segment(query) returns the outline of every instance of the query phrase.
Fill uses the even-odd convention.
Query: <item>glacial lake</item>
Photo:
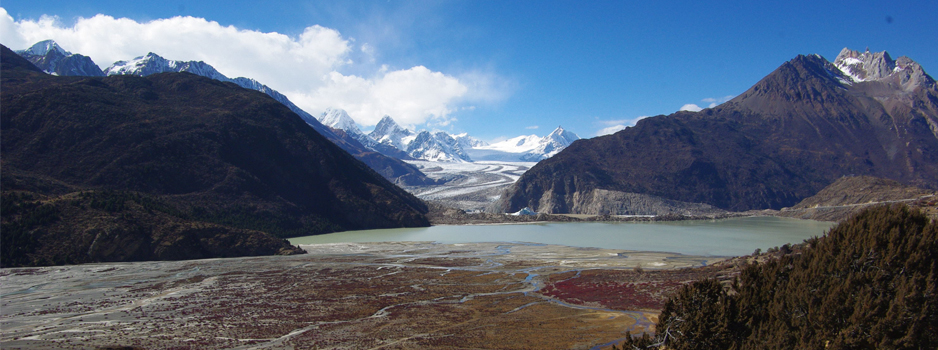
[[[790,243],[799,243],[811,237],[824,235],[835,223],[774,217],[744,217],[738,218],[666,222],[565,223],[511,224],[483,225],[446,225],[423,228],[410,228],[352,231],[292,238],[288,240],[295,245],[300,244],[425,241],[444,243],[510,242],[519,242],[640,251],[674,252],[689,255],[722,256],[750,255],[757,248],[764,250]]]

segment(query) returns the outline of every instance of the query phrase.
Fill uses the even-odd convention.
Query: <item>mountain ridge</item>
[[[812,195],[841,176],[851,174],[883,177],[922,187],[934,186],[938,181],[938,92],[930,76],[910,92],[888,81],[852,82],[838,67],[817,55],[800,55],[783,64],[744,93],[724,104],[697,112],[683,112],[641,119],[636,125],[614,134],[576,142],[558,154],[539,163],[520,178],[493,206],[494,211],[513,212],[527,206],[543,213],[583,213],[582,208],[598,206],[588,200],[596,190],[644,194],[684,202],[709,204],[724,210],[777,209],[790,206]]]
[[[384,116],[369,134],[365,135],[351,117],[342,109],[330,109],[319,118],[321,122],[335,129],[343,129],[369,148],[396,158],[448,162],[499,161],[522,162],[536,162],[554,155],[580,137],[576,134],[566,130],[561,125],[546,137],[539,137],[535,135],[520,136],[494,144],[488,144],[465,133],[455,135],[439,131],[424,131],[416,132],[402,127],[389,116]],[[403,151],[405,158],[395,153],[395,150]]]
[[[80,255],[99,241],[114,244],[137,242],[129,246],[153,249],[180,243],[206,247],[191,254],[223,254],[225,245],[259,247],[252,242],[261,239],[289,249],[290,244],[270,234],[286,237],[356,229],[428,225],[425,203],[394,185],[308,126],[300,117],[266,94],[188,73],[162,73],[142,77],[123,75],[104,77],[57,77],[38,72],[36,67],[3,46],[3,88],[0,92],[1,144],[4,247],[30,247],[31,251],[4,251],[4,262],[15,261],[26,264],[77,263],[161,256],[134,250],[108,249],[100,255]],[[164,255],[167,259],[198,258],[214,255]],[[272,254],[266,250],[244,251],[246,255]],[[74,243],[75,250],[58,249]],[[59,225],[74,218],[74,225]]]
[[[265,93],[289,108],[318,132],[357,158],[363,161],[388,179],[406,185],[422,185],[436,183],[416,168],[394,157],[386,157],[366,147],[345,133],[338,133],[334,130],[321,124],[317,119],[297,106],[285,96],[277,91],[253,79],[244,77],[230,78],[219,72],[210,65],[201,61],[182,61],[168,60],[152,52],[127,61],[119,61],[106,69],[107,75],[102,71],[88,57],[75,54],[69,57],[79,56],[99,72],[95,74],[85,74],[81,71],[70,70],[58,75],[75,76],[100,76],[126,74],[141,76],[165,72],[188,72],[222,81],[231,82],[245,88]],[[22,50],[37,53],[46,53],[46,55],[32,55],[27,58],[34,63],[44,63],[55,66],[68,66],[61,62],[65,59],[62,55],[50,54],[52,47],[60,51],[67,52],[50,39],[33,45],[34,49]]]

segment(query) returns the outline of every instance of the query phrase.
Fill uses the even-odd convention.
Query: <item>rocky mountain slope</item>
[[[183,61],[169,60],[152,53],[126,61],[119,61],[102,71],[86,56],[68,54],[53,41],[48,40],[35,44],[32,48],[18,52],[33,63],[40,63],[50,67],[60,67],[60,72],[55,74],[66,76],[87,76],[126,75],[146,76],[152,74],[170,72],[187,72],[221,81],[231,82],[248,89],[263,92],[288,107],[322,135],[367,164],[391,181],[406,185],[422,185],[435,183],[417,169],[392,156],[386,157],[379,152],[363,145],[357,140],[344,133],[323,125],[314,117],[297,106],[285,96],[277,91],[253,79],[243,77],[229,78],[207,63],[200,61]],[[79,58],[83,69],[61,69],[63,67],[72,67]]]
[[[938,84],[910,59],[902,57],[894,61],[885,53],[875,54],[844,50],[835,62],[851,67],[847,72],[818,55],[799,56],[785,63],[744,93],[725,104],[698,112],[683,112],[643,119],[634,126],[611,135],[576,142],[555,156],[540,162],[506,191],[492,210],[511,212],[527,207],[546,213],[577,213],[592,214],[594,210],[619,210],[614,202],[595,200],[597,191],[639,194],[683,202],[708,204],[725,210],[774,209],[791,206],[845,175],[867,175],[891,179],[910,185],[933,189],[938,183]]]
[[[395,186],[313,130],[291,110],[266,95],[234,85],[186,73],[166,73],[147,76],[63,77],[48,76],[3,46],[2,94],[0,98],[2,169],[4,263],[24,265],[148,259],[169,259],[277,253],[257,248],[273,241],[289,251],[287,242],[274,238],[356,229],[428,225],[426,204]],[[187,247],[195,251],[189,255],[186,250],[166,247]]]
[[[826,221],[840,221],[854,215],[872,206],[893,203],[906,203],[914,206],[918,203],[926,204],[938,200],[938,191],[903,185],[897,181],[867,176],[842,177],[813,196],[806,198],[791,208],[783,208],[778,214],[779,216]]]

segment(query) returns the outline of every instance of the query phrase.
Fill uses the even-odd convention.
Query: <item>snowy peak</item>
[[[920,65],[906,56],[902,56],[894,61],[886,51],[872,53],[867,49],[864,53],[844,48],[833,62],[835,66],[855,83],[870,81],[880,81],[898,84],[904,91],[911,91],[918,87],[934,81],[924,71]]]
[[[182,61],[168,60],[154,53],[151,52],[146,55],[135,58],[129,61],[120,61],[116,62],[110,67],[105,70],[106,75],[128,75],[147,76],[153,74],[169,72],[187,72],[206,77],[222,81],[230,81],[230,79],[217,71],[212,66],[201,61]]]
[[[340,129],[350,134],[363,135],[363,134],[357,125],[344,109],[328,108],[318,119],[322,124],[336,129]]]
[[[572,132],[565,130],[562,126],[558,126],[552,133],[547,136],[550,141],[554,142],[563,147],[569,146],[572,142],[581,139],[578,135]]]
[[[226,82],[232,82],[244,88],[263,92],[285,105],[300,116],[303,120],[321,132],[324,131],[317,124],[316,118],[301,109],[291,102],[287,97],[254,79],[242,77],[231,79],[217,71],[213,66],[201,61],[182,61],[168,60],[152,52],[144,56],[141,56],[129,61],[118,61],[104,71],[103,75],[130,75],[145,76],[153,74],[168,72],[186,72],[213,79]]]
[[[431,133],[427,131],[421,131],[407,146],[406,152],[416,159],[422,159],[431,161],[446,162],[471,162],[471,159],[460,146],[455,138],[444,132]]]
[[[105,76],[101,70],[89,57],[78,54],[73,54],[61,47],[52,40],[45,40],[35,44],[28,49],[15,51],[21,56],[29,61],[48,74],[63,76]]]
[[[468,133],[460,133],[462,134],[450,135],[455,139],[462,149],[469,149],[477,147],[481,147],[489,144],[481,140],[476,139],[468,135]]]
[[[475,148],[493,150],[512,153],[522,153],[531,151],[535,149],[542,138],[535,135],[527,135],[525,136],[518,136],[507,140]]]
[[[37,43],[32,46],[28,49],[17,52],[20,54],[26,54],[38,56],[45,56],[51,52],[55,52],[62,56],[69,56],[73,54],[69,52],[60,47],[57,43],[52,40],[45,40]]]
[[[881,80],[887,77],[893,73],[896,67],[896,63],[886,51],[874,53],[867,51],[863,52],[855,51],[848,48],[844,48],[837,57],[834,62],[837,67],[848,76],[852,78],[855,82],[859,82],[869,80]]]
[[[548,158],[558,153],[567,147],[574,141],[578,140],[579,136],[558,126],[553,132],[539,141],[537,147],[526,155],[522,157],[523,160],[532,161],[537,161]]]
[[[335,129],[341,129],[368,148],[383,154],[401,159],[419,159],[444,162],[472,162],[471,158],[464,150],[462,143],[476,143],[481,142],[465,135],[459,140],[455,137],[444,132],[436,132],[422,131],[417,134],[399,125],[389,116],[383,117],[372,132],[367,135],[363,134],[353,120],[343,109],[329,109],[318,119],[321,123]]]
[[[409,130],[402,127],[395,122],[391,117],[386,115],[379,122],[374,129],[369,135],[372,139],[379,143],[387,145],[402,150],[406,150],[408,142],[413,139],[414,133]]]
[[[558,127],[548,135],[544,137],[539,137],[535,135],[520,136],[500,142],[484,146],[473,147],[469,153],[475,160],[515,160],[535,162],[548,158],[558,153],[580,137],[574,133],[566,130],[562,127]]]

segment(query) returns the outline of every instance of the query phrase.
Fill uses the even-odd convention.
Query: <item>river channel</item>
[[[717,256],[735,256],[751,254],[756,248],[764,250],[790,243],[799,243],[808,238],[823,235],[835,223],[774,217],[742,217],[728,219],[663,222],[557,223],[483,225],[446,225],[423,228],[409,228],[355,231],[291,238],[291,244],[311,244],[353,242],[392,242],[425,241],[444,243],[520,242],[639,251],[673,252],[688,255]]]

